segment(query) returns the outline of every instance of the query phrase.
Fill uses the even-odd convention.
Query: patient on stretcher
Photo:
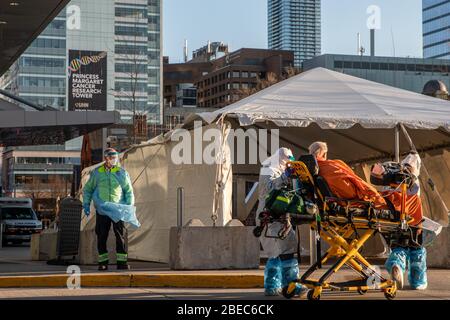
[[[378,192],[373,186],[356,175],[350,167],[342,161],[338,160],[327,160],[328,147],[326,143],[322,142],[315,142],[309,148],[310,153],[316,157],[319,167],[319,175],[324,178],[332,192],[335,196],[342,199],[366,201],[372,202],[374,207],[378,209],[390,209],[394,207],[396,211],[401,211],[401,206],[402,198],[400,190],[389,190]],[[412,187],[408,190],[406,201],[406,214],[414,220],[409,224],[414,226],[419,224],[423,218],[422,207],[419,193],[414,191],[420,189]],[[404,160],[404,164],[409,166],[413,174],[420,172],[420,159],[418,155],[410,155]]]

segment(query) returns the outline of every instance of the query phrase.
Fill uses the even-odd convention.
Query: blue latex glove
[[[90,215],[90,205],[84,205],[83,208],[84,212],[87,217]]]

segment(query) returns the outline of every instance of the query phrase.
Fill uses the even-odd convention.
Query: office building
[[[320,55],[321,51],[321,0],[268,0],[268,43],[269,49],[282,50],[290,50],[294,52],[295,58],[295,66],[301,68],[303,61],[310,59],[315,56]]]
[[[446,0],[422,0],[423,4],[423,54],[424,58],[429,58],[450,59],[450,1]]]
[[[409,58],[380,57],[349,55],[325,54],[304,62],[304,72],[317,67],[321,67],[391,86],[419,93],[423,92],[425,84],[431,80],[441,80],[448,88],[450,84],[450,60]]]
[[[69,96],[69,78],[73,61],[71,54],[79,54],[80,65],[86,65],[101,54],[106,57],[105,70],[101,70],[105,83],[102,102],[95,102],[95,107],[102,110],[119,110],[123,121],[131,123],[134,109],[137,113],[146,115],[149,123],[161,123],[162,102],[161,75],[162,70],[161,47],[161,26],[162,0],[71,0],[66,7],[47,27],[0,80],[0,86],[25,99],[40,105],[47,105],[62,110],[70,109],[71,103]]]
[[[272,78],[275,82],[286,78],[291,70],[294,70],[294,53],[290,51],[243,48],[212,61],[195,60],[180,64],[164,64],[164,88],[165,114],[166,118],[174,116],[173,110],[167,110],[173,107],[180,106],[180,98],[185,98],[183,107],[192,113],[192,100],[188,100],[186,96],[191,96],[196,88],[196,106],[204,110],[221,108],[239,100],[248,94],[262,82]],[[177,114],[185,114],[187,110],[181,110]],[[180,93],[180,88],[190,89]],[[165,118],[166,122],[171,120]]]
[[[3,164],[2,167],[2,186],[4,196],[13,197],[27,197],[33,199],[33,204],[37,210],[50,216],[55,214],[54,210],[57,198],[63,198],[70,194],[72,183],[74,166],[80,165],[80,152],[76,150],[67,150],[62,146],[44,146],[9,147],[5,148],[1,156]]]

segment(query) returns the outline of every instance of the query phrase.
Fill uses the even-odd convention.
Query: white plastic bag
[[[442,231],[443,226],[440,224],[426,217],[424,217],[424,221],[422,223],[422,234],[423,246],[426,247],[430,246]]]

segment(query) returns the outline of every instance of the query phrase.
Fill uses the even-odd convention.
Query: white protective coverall
[[[259,195],[259,203],[256,214],[257,225],[260,225],[259,214],[264,211],[266,198],[272,190],[280,189],[288,180],[284,172],[286,168],[286,164],[292,156],[293,159],[292,151],[286,148],[281,148],[272,156],[263,162],[260,174],[258,187]],[[292,254],[296,252],[297,248],[296,232],[292,229],[285,240],[265,237],[265,233],[264,231],[260,239],[265,254],[269,258],[275,258],[284,254]],[[277,237],[280,230],[282,228],[282,224],[278,222],[274,222],[268,226],[267,235]]]

